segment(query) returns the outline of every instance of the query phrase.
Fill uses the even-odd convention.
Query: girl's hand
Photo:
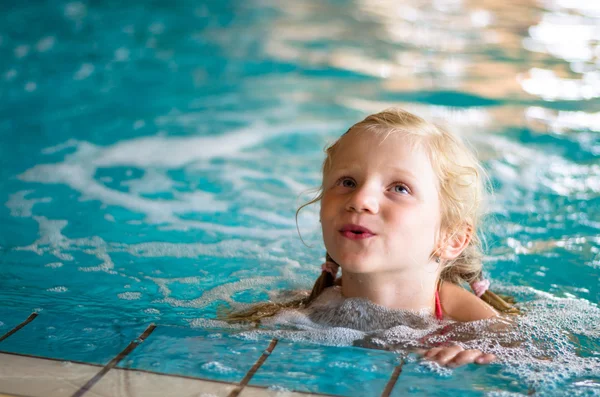
[[[423,357],[428,360],[433,361],[443,366],[452,367],[458,367],[470,363],[487,364],[495,360],[496,356],[493,354],[487,354],[480,351],[481,350],[473,349],[466,350],[461,347],[462,346],[454,345],[452,346],[436,347],[424,352]]]

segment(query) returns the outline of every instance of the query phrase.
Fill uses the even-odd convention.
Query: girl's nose
[[[359,213],[366,212],[376,214],[379,210],[379,198],[377,192],[372,188],[365,186],[356,189],[349,198],[346,206],[346,210]]]

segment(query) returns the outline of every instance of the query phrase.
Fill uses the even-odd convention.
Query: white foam
[[[202,308],[210,305],[217,300],[222,300],[229,303],[235,303],[231,297],[235,292],[271,285],[280,279],[276,277],[261,277],[249,278],[227,284],[219,285],[211,289],[203,291],[202,295],[196,299],[186,300],[176,299],[171,297],[171,292],[168,286],[169,284],[178,282],[178,279],[166,279],[147,277],[158,285],[160,291],[164,297],[162,301],[176,307],[191,307]]]
[[[134,194],[147,193],[169,192],[173,190],[176,185],[174,181],[167,176],[165,172],[155,169],[147,169],[142,178],[129,180],[122,183],[124,185],[129,187],[129,191]]]
[[[29,45],[20,45],[16,47],[14,51],[16,59],[17,58],[22,58],[28,55],[30,49]]]
[[[30,194],[33,193],[33,190],[26,190],[22,191],[19,191],[10,195],[6,205],[9,208],[11,216],[20,217],[32,217],[32,210],[33,206],[37,203],[49,203],[53,200],[51,198],[47,197],[35,199],[29,199],[25,198]]]
[[[55,287],[47,289],[47,291],[52,292],[54,292],[63,293],[68,291],[68,288],[63,286],[57,286],[59,287]]]
[[[191,243],[187,244],[181,243],[152,242],[136,244],[131,244],[127,246],[127,251],[135,256],[142,257],[163,257],[186,258],[195,258],[203,256],[224,257],[239,257],[246,258],[251,257],[263,252],[265,249],[255,242],[246,240],[225,240],[213,244]]]
[[[39,40],[36,46],[37,51],[42,52],[46,52],[52,49],[54,46],[56,40],[55,37],[51,36],[47,36]]]
[[[125,292],[117,295],[119,299],[128,300],[138,300],[141,298],[142,294],[139,292]]]
[[[270,224],[279,225],[290,226],[294,226],[295,224],[294,218],[292,216],[288,217],[284,217],[280,215],[275,213],[254,208],[244,208],[240,213],[251,216],[258,219],[266,222]]]
[[[114,57],[115,61],[120,62],[124,62],[129,60],[130,58],[130,51],[128,48],[122,47],[115,50]]]
[[[4,77],[6,81],[10,81],[14,79],[17,75],[17,71],[15,69],[11,69],[6,72],[5,71]]]
[[[165,28],[164,24],[163,24],[159,22],[154,22],[148,27],[148,31],[154,35],[159,35],[163,33],[164,33]]]
[[[221,363],[216,361],[212,361],[204,364],[200,367],[203,369],[214,373],[223,374],[231,374],[237,372],[239,372],[235,369],[227,366]]]
[[[257,170],[228,163],[216,165],[209,163],[213,158],[245,158],[251,161],[263,161],[264,155],[246,150],[278,136],[291,133],[323,134],[336,126],[329,123],[309,123],[298,125],[270,125],[263,123],[256,123],[250,126],[216,136],[168,137],[159,135],[122,141],[106,147],[97,146],[90,143],[70,140],[60,145],[44,149],[43,153],[54,154],[72,148],[75,152],[67,152],[63,161],[49,164],[39,164],[18,176],[22,181],[49,184],[65,184],[80,193],[82,199],[99,200],[103,206],[116,206],[145,215],[144,223],[161,223],[160,230],[188,230],[194,228],[236,236],[257,236],[268,239],[281,238],[286,232],[289,237],[293,232],[293,223],[266,212],[272,204],[277,204],[281,207],[293,208],[290,198],[281,197],[280,192],[261,192],[251,188],[255,183],[252,178],[263,180],[276,179],[296,194],[308,187],[291,175],[274,175],[268,171]],[[285,227],[287,230],[263,230],[241,226],[220,225],[207,222],[183,219],[183,215],[191,213],[215,213],[228,211],[230,204],[216,199],[216,194],[196,189],[192,192],[178,192],[179,184],[168,175],[169,170],[187,167],[191,173],[197,170],[208,175],[218,172],[224,186],[229,183],[238,191],[244,191],[244,198],[253,200],[248,204],[254,208],[248,214],[266,219]],[[134,178],[122,183],[129,191],[111,188],[95,178],[98,169],[114,167],[142,168],[142,178]],[[173,195],[174,199],[148,199],[142,194],[166,193]],[[179,122],[178,115],[172,115],[172,122]],[[315,167],[315,182],[320,178]],[[298,173],[298,177],[305,179],[307,174]]]
[[[55,268],[53,269],[59,268],[63,266],[63,263],[59,262],[52,262],[54,263],[49,263],[44,266],[46,267]]]
[[[87,8],[85,4],[81,2],[71,2],[65,5],[64,13],[65,17],[75,20],[79,20],[84,18],[87,14]]]
[[[36,90],[37,88],[37,83],[35,82],[30,82],[32,81],[28,82],[27,82],[24,87],[25,91],[30,92],[32,92]]]
[[[87,63],[83,63],[80,67],[75,73],[73,79],[76,80],[83,80],[88,78],[94,72],[95,68],[93,64]]]
[[[246,327],[245,325],[237,324],[230,324],[224,321],[202,318],[198,318],[196,319],[188,320],[190,327],[194,328],[219,329],[245,329]]]

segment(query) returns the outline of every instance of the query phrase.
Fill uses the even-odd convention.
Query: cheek
[[[436,234],[439,227],[439,218],[434,209],[424,209],[416,211],[408,209],[404,211],[394,213],[392,222],[401,238],[420,243],[435,239]]]
[[[324,195],[322,199],[321,198],[320,217],[321,220],[325,220],[332,217],[334,215],[336,206],[334,200],[328,195]]]

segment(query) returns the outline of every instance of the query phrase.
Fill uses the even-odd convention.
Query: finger
[[[475,360],[475,363],[480,364],[488,364],[496,360],[496,356],[493,354],[483,354]]]
[[[429,358],[434,361],[441,365],[445,365],[452,360],[453,360],[456,355],[465,350],[461,347],[456,345],[454,346],[447,347],[436,354],[436,355]]]
[[[469,349],[458,353],[452,360],[448,362],[448,366],[453,367],[458,367],[467,364],[475,362],[475,360],[485,355],[479,350],[473,349]]]
[[[445,348],[442,347],[437,347],[424,351],[424,353],[423,354],[424,358],[429,358],[433,357],[439,353],[439,352]]]

